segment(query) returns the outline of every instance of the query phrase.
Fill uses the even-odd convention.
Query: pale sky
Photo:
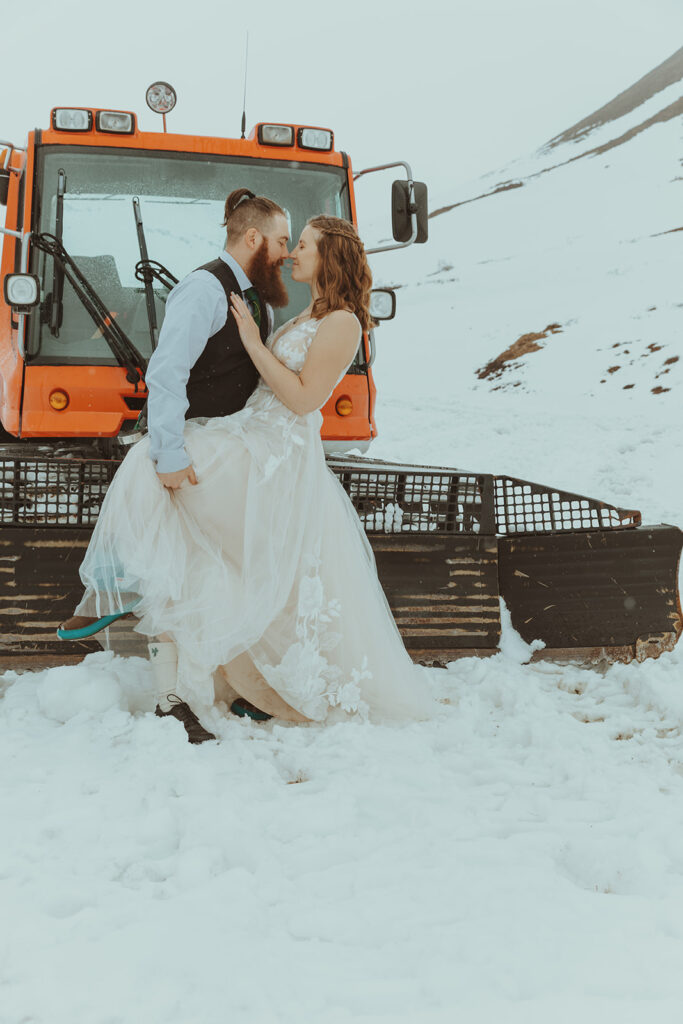
[[[61,0],[37,0],[4,16],[0,137],[22,142],[29,128],[47,125],[51,106],[83,105],[135,110],[145,129],[161,128],[160,119],[145,107],[145,88],[156,79],[168,80],[178,90],[178,105],[168,119],[171,132],[238,136],[242,109],[245,32],[249,28],[248,127],[258,120],[290,121],[334,128],[338,147],[350,153],[355,169],[393,159],[409,159],[416,177],[429,182],[432,198],[447,200],[453,184],[494,169],[531,151],[623,90],[678,48],[683,40],[682,0],[518,0],[390,2],[383,0],[349,0],[341,4],[303,0],[286,4],[257,0],[238,4],[205,0],[180,5],[121,0],[115,5]]]

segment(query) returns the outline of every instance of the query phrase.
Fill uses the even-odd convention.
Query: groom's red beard
[[[282,279],[282,270],[283,260],[272,262],[268,256],[267,242],[264,240],[254,255],[247,272],[252,284],[257,290],[262,301],[277,309],[288,305],[288,294]]]

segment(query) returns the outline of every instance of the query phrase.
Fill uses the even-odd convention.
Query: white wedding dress
[[[242,410],[226,417],[187,421],[184,441],[199,482],[172,492],[162,487],[149,454],[149,437],[141,439],[126,456],[109,489],[80,571],[86,594],[74,614],[96,616],[114,613],[137,599],[135,630],[151,638],[170,633],[177,644],[179,689],[195,710],[214,702],[214,671],[245,655],[271,689],[300,714],[315,721],[349,716],[401,719],[428,717],[435,708],[422,671],[413,664],[405,649],[377,576],[373,553],[357,515],[341,485],[326,465],[320,434],[321,411],[301,416],[289,411],[262,379]],[[278,359],[295,372],[300,371],[321,320],[285,324],[267,343]]]

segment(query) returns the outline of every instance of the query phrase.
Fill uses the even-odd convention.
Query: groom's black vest
[[[254,390],[259,378],[259,374],[243,346],[230,306],[230,292],[242,293],[235,276],[225,260],[218,258],[199,268],[213,274],[225,290],[228,307],[227,321],[220,330],[210,337],[202,353],[191,370],[187,385],[187,397],[190,404],[184,418],[226,416],[242,408]],[[260,330],[261,338],[265,342],[268,332],[268,319],[266,307],[262,302]]]

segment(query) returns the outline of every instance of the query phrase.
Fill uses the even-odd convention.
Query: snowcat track
[[[375,553],[380,579],[405,644],[415,661],[443,665],[457,657],[496,653],[500,636],[500,598],[504,598],[516,629],[526,641],[543,640],[546,647],[535,656],[580,661],[644,659],[673,648],[683,627],[677,577],[683,534],[676,526],[640,526],[640,513],[531,482],[439,467],[410,466],[349,457],[328,459],[328,464],[353,502]],[[84,448],[49,458],[44,447],[29,452],[18,446],[0,452],[0,667],[33,666],[79,659],[102,648],[97,638],[79,642],[60,642],[54,634],[59,623],[70,616],[82,593],[78,570],[108,486],[120,462],[101,458]],[[145,653],[140,637],[125,620],[114,627],[121,639],[130,637],[130,653]]]

